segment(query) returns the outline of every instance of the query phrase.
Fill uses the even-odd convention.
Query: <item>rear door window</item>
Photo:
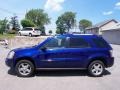
[[[70,38],[69,43],[69,48],[85,48],[90,47],[88,43],[83,39],[82,38],[78,38],[74,37],[76,38]]]

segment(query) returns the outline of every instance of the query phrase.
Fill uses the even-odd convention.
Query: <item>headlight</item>
[[[12,59],[15,53],[16,52],[13,51],[9,52],[9,53],[7,57],[8,59]]]

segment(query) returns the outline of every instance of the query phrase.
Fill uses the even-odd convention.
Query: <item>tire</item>
[[[103,74],[105,70],[105,66],[103,62],[99,60],[97,60],[92,62],[91,62],[88,67],[88,71],[89,75],[93,76],[94,77],[101,77]]]
[[[21,36],[21,33],[19,31],[19,36]]]
[[[18,77],[31,77],[34,73],[35,68],[32,62],[28,60],[22,60],[18,62],[15,67],[15,70]]]
[[[29,36],[32,37],[32,35],[33,34],[29,33]]]

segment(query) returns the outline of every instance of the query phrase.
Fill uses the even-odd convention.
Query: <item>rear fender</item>
[[[88,67],[90,63],[96,60],[99,60],[103,62],[106,68],[107,66],[107,56],[103,54],[95,54],[97,55],[93,55],[88,58],[88,63],[87,61],[86,67]]]

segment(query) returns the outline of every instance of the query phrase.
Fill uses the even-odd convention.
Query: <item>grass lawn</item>
[[[3,34],[5,35],[0,34],[0,39],[5,39],[6,38],[7,39],[14,38],[15,34]]]

